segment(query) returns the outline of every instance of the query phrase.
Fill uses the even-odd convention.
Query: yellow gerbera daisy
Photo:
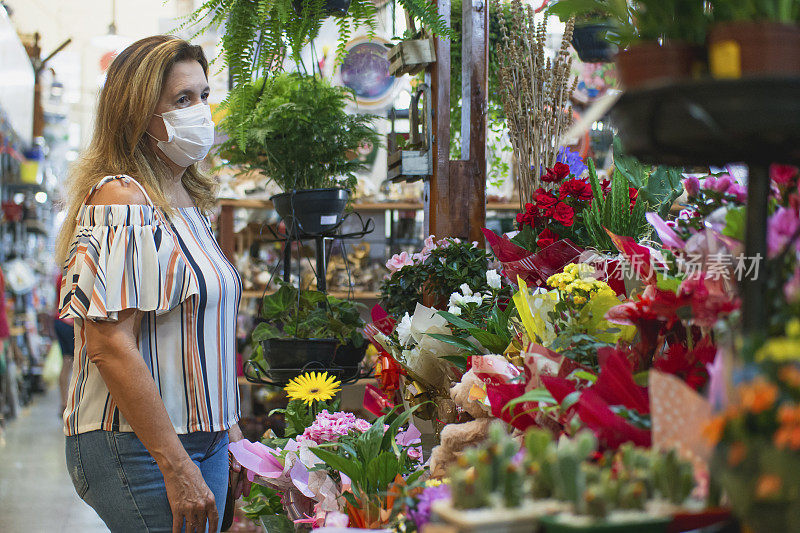
[[[340,389],[341,382],[324,372],[309,372],[295,378],[288,383],[284,389],[291,400],[301,400],[310,406],[314,401],[326,401],[334,397]]]

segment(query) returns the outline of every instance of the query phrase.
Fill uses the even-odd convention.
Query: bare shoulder
[[[146,198],[137,184],[133,182],[132,178],[127,179],[117,179],[109,180],[96,190],[87,203],[91,205],[130,205],[141,204],[143,205],[148,203]]]

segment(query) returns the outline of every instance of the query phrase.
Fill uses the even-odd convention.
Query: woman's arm
[[[205,482],[199,469],[190,458],[183,447],[174,429],[154,381],[138,349],[137,337],[141,328],[142,312],[132,309],[118,312],[118,321],[108,322],[85,320],[85,327],[87,356],[97,367],[112,397],[140,440],[155,459],[164,477],[167,493],[173,516],[173,533],[180,532],[185,518],[187,533],[195,531],[204,532],[207,520],[211,531],[216,531],[218,519],[214,496]]]

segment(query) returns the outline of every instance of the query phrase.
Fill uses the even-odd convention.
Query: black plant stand
[[[749,168],[745,254],[747,258],[761,258],[761,267],[755,280],[745,276],[742,282],[743,312],[743,329],[746,334],[765,334],[767,322],[765,294],[768,274],[765,270],[767,251],[767,212],[770,187],[769,165],[774,162],[792,164],[800,163],[800,77],[736,79],[734,80],[707,80],[626,92],[611,111],[613,121],[628,152],[644,161],[679,166],[721,165],[732,162],[745,162]]]
[[[314,270],[316,277],[318,291],[327,293],[326,274],[330,252],[326,243],[338,240],[357,240],[374,231],[374,222],[370,219],[364,220],[358,213],[352,212],[345,215],[337,225],[322,233],[311,233],[303,231],[297,223],[286,233],[279,233],[267,226],[274,238],[267,241],[283,243],[283,259],[274,269],[270,278],[270,283],[278,268],[283,267],[282,273],[285,282],[290,282],[292,263],[292,252],[296,243],[313,241],[315,246],[315,261]],[[325,366],[313,361],[299,368],[264,369],[249,359],[244,365],[244,377],[252,383],[276,386],[284,386],[292,379],[308,371],[326,371],[341,380],[343,384],[353,383],[361,379],[372,377],[372,369],[359,366],[353,367]],[[351,233],[342,233],[342,228],[346,221],[351,219],[356,218],[360,228]],[[297,260],[298,278],[300,274],[301,261]],[[264,290],[265,295],[270,284]]]

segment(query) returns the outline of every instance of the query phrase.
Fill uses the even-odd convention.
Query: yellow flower
[[[756,361],[761,362],[765,360],[770,360],[778,362],[793,361],[800,360],[800,338],[795,338],[782,337],[770,339],[756,352]]]
[[[796,318],[792,318],[787,324],[786,329],[786,333],[788,337],[796,338],[800,336],[800,319]]]
[[[580,305],[585,304],[587,300],[586,297],[582,296],[574,296],[573,298],[573,302],[578,305]]]
[[[314,401],[326,401],[334,397],[340,388],[340,382],[325,372],[310,372],[297,377],[290,381],[284,389],[291,400],[301,400],[310,406]]]

